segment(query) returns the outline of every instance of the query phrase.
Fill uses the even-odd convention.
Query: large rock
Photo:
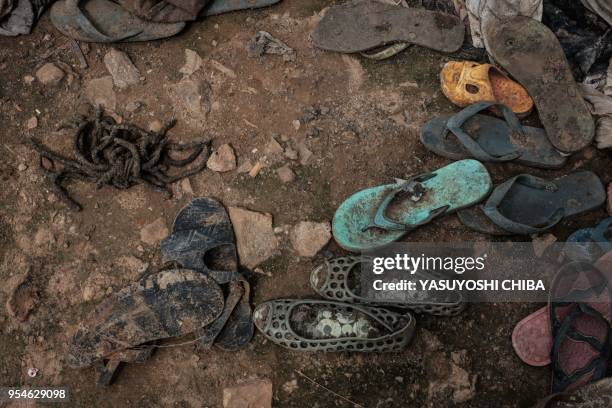
[[[90,80],[85,83],[85,95],[88,101],[94,106],[103,106],[106,110],[115,111],[117,102],[116,95],[113,89],[113,80],[112,76],[106,76],[104,77]]]
[[[311,257],[315,255],[328,243],[331,238],[331,227],[329,222],[323,222],[319,223],[303,221],[293,227],[290,233],[290,240],[294,249],[299,256],[307,257]]]
[[[139,83],[140,79],[140,73],[139,71],[132,62],[127,54],[114,48],[112,48],[104,57],[104,63],[108,71],[112,76],[115,86],[121,89],[127,88],[129,86]]]
[[[43,85],[48,86],[55,86],[59,85],[62,80],[65,76],[65,72],[53,63],[47,63],[42,66],[36,71],[36,77]]]
[[[271,408],[272,404],[272,382],[268,379],[256,379],[231,387],[225,388],[223,391],[223,408]]]
[[[233,148],[228,144],[224,144],[211,154],[207,162],[207,167],[214,171],[221,172],[225,172],[233,170],[236,168],[236,157]]]
[[[169,231],[165,221],[163,218],[158,218],[153,222],[144,226],[140,232],[140,237],[141,241],[147,244],[152,245],[156,245],[169,234]]]
[[[169,95],[172,100],[174,108],[178,115],[189,124],[202,125],[211,109],[211,100],[212,90],[210,86],[207,82],[188,78],[184,78],[178,83],[169,86]]]
[[[237,248],[241,264],[249,268],[253,268],[262,262],[275,255],[279,244],[272,227],[273,219],[271,214],[255,212],[238,207],[228,207],[229,213],[236,237],[237,244]]]

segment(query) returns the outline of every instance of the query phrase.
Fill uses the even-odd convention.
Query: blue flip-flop
[[[369,188],[353,194],[340,205],[335,214],[332,227],[335,240],[344,249],[356,252],[380,248],[400,239],[409,231],[427,223],[435,218],[478,203],[488,195],[492,187],[490,175],[482,163],[470,159],[455,162],[433,172],[420,175],[407,180],[399,180],[395,183]]]
[[[595,228],[586,228],[578,230],[571,234],[567,239],[563,251],[566,258],[573,261],[582,261],[593,262],[599,258],[605,253],[612,251],[612,217],[608,217],[600,222]]]

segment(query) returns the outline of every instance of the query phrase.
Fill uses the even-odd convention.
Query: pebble
[[[104,57],[104,63],[108,71],[112,76],[114,85],[120,89],[124,89],[131,85],[139,84],[140,80],[140,73],[127,54],[112,47],[111,49]]]
[[[29,130],[35,129],[38,125],[38,119],[36,116],[32,116],[26,123],[26,128]]]
[[[293,126],[296,131],[298,131],[299,130],[301,126],[301,122],[298,120],[293,120],[292,123]]]
[[[331,232],[331,226],[329,222],[323,222],[317,223],[315,222],[303,221],[294,226],[290,233],[290,240],[294,249],[299,256],[306,257],[313,257],[324,247],[325,247],[332,237]]]
[[[65,76],[65,72],[61,69],[54,63],[46,63],[41,67],[37,70],[35,75],[39,82],[46,86],[58,86],[62,80]]]
[[[35,77],[34,77],[30,75],[26,75],[25,77],[24,75],[24,81],[27,85],[31,85],[35,80]]]
[[[225,144],[220,146],[216,151],[212,153],[207,162],[207,167],[211,170],[218,172],[225,172],[233,170],[236,168],[236,157],[233,148],[229,144]]]
[[[18,165],[18,169],[19,171],[23,171],[27,170],[28,166],[26,164],[22,163]]]
[[[295,174],[288,165],[285,165],[275,170],[277,173],[280,179],[283,183],[289,183],[294,181],[296,176],[295,175]]]
[[[188,76],[191,75],[200,69],[202,65],[202,58],[198,54],[198,53],[194,51],[189,49],[185,49],[185,63],[183,67],[178,71],[181,73]]]

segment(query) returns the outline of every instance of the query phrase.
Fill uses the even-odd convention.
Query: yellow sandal
[[[496,102],[506,105],[519,117],[528,115],[533,107],[533,101],[523,86],[512,80],[500,70],[491,64],[481,64],[470,61],[452,61],[445,64],[441,73],[441,89],[448,99],[456,105],[463,107],[482,101]]]

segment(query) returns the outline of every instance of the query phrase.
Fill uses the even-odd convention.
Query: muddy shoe
[[[226,210],[220,202],[212,198],[202,197],[193,200],[177,214],[172,229],[172,234],[161,242],[161,250],[164,261],[174,261],[187,268],[201,272],[211,277],[219,284],[227,284],[228,296],[225,309],[219,321],[199,336],[203,347],[209,347],[213,342],[218,347],[225,350],[235,350],[245,346],[251,339],[254,331],[251,307],[249,303],[250,285],[238,271],[238,259],[232,225]]]
[[[489,51],[493,58],[523,86],[527,89],[538,111],[540,119],[553,146],[562,152],[571,153],[582,149],[592,142],[595,132],[594,121],[582,97],[562,48],[554,34],[543,24],[528,17],[518,16],[490,28],[486,35]]]
[[[372,274],[362,276],[362,268],[372,260],[366,257],[342,257],[328,260],[313,270],[310,277],[311,286],[318,294],[327,299],[342,302],[363,304],[371,306],[382,306],[409,309],[419,313],[425,313],[442,316],[453,316],[462,311],[464,306],[460,292],[444,292],[412,291],[377,291],[373,293],[367,289],[372,288],[372,280],[380,278]],[[435,279],[435,277],[423,271],[419,271],[414,275],[407,277],[403,274],[399,279]],[[388,271],[387,276],[391,275],[394,271]]]
[[[421,9],[409,8],[372,1],[356,2],[330,7],[316,27],[312,35],[312,39],[317,47],[330,51],[349,53],[363,52],[394,43],[415,44],[435,50],[448,53],[456,51],[462,46],[463,42],[465,29],[459,18],[448,14]]]
[[[67,363],[74,368],[84,367],[101,360],[116,360],[117,353],[137,347],[158,340],[188,335],[210,324],[217,319],[222,312],[224,305],[223,294],[218,284],[204,274],[184,269],[159,272],[124,288],[102,303],[77,331],[70,341]]]
[[[276,344],[297,351],[317,351],[336,352],[340,351],[359,352],[392,352],[402,350],[412,338],[415,326],[415,319],[408,313],[402,315],[382,309],[327,301],[289,299],[269,301],[260,305],[255,309],[254,318],[257,328],[270,340]]]

